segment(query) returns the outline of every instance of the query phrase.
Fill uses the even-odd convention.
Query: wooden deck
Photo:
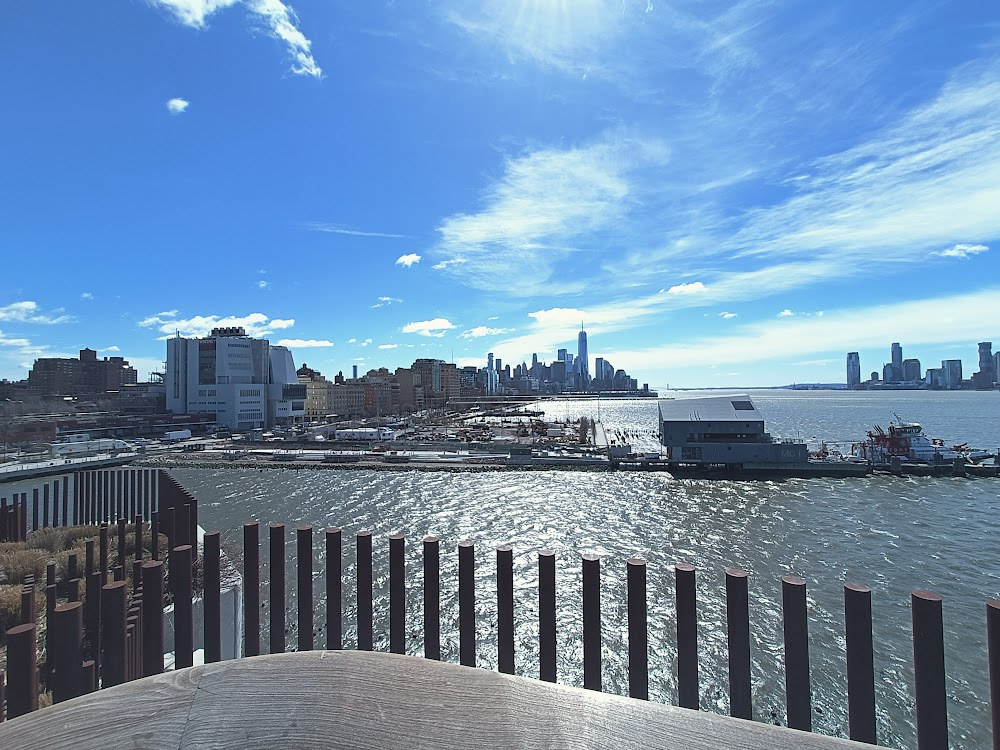
[[[872,747],[834,738],[423,659],[383,653],[336,651],[313,651],[255,657],[188,668],[102,690],[0,724],[0,748],[96,749],[122,748],[484,748],[600,748],[682,750],[745,748],[752,750],[827,750]]]

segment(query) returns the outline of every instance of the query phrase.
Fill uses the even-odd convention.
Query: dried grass
[[[0,552],[0,583],[21,585],[27,575],[31,574],[35,576],[36,583],[44,589],[47,562],[52,558],[46,550],[24,549],[22,550],[6,551]]]
[[[74,526],[67,527],[44,528],[31,533],[28,540],[28,545],[33,548],[45,549],[52,553],[63,551],[80,545],[81,540],[99,537],[99,526]]]

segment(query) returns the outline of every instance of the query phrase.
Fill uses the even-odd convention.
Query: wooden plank
[[[0,725],[0,747],[45,747],[51,750],[121,747],[167,747],[184,749],[266,747],[326,748],[538,748],[561,747],[682,750],[737,748],[779,750],[845,750],[871,747],[850,741],[662,705],[413,657],[375,652],[312,651],[221,662],[165,674],[87,695]]]

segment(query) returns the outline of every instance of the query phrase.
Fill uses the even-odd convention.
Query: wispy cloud
[[[281,0],[147,0],[152,4],[166,9],[179,21],[185,25],[199,29],[206,28],[208,19],[216,13],[236,5],[243,5],[255,20],[264,28],[267,34],[283,43],[293,61],[291,69],[293,73],[321,78],[323,72],[312,55],[311,42],[299,28],[299,21],[293,9]]]
[[[166,106],[169,112],[174,115],[180,114],[186,111],[190,103],[186,100],[182,98],[173,98],[167,101]]]
[[[35,301],[19,301],[0,307],[0,321],[9,321],[25,323],[52,325],[74,321],[73,316],[65,314],[51,315],[43,313]]]
[[[271,285],[270,282],[263,280],[259,280],[257,283],[257,287],[262,290],[268,289]]]
[[[330,347],[334,346],[333,342],[327,340],[307,339],[283,339],[277,342],[277,345],[292,348],[315,348]]]
[[[370,306],[370,309],[375,309],[383,307],[389,306],[396,303],[401,303],[404,301],[401,299],[388,296],[380,296],[377,303]]]
[[[796,313],[790,309],[786,308],[777,314],[777,317],[793,317]]]
[[[213,328],[230,327],[243,327],[249,337],[266,337],[275,330],[286,329],[294,326],[294,319],[271,319],[263,313],[253,313],[243,316],[221,316],[213,315],[184,318],[177,317],[179,311],[173,310],[157,313],[138,322],[138,326],[145,328],[153,328],[165,335],[158,337],[162,340],[178,333],[183,337],[192,338],[208,336]]]
[[[718,315],[724,319],[731,319],[737,317],[737,313],[729,312],[720,312]]]
[[[676,295],[698,294],[706,291],[706,287],[702,282],[698,281],[699,282],[683,283],[678,285],[672,286],[665,290],[661,290],[661,293]]]
[[[570,149],[542,149],[505,161],[503,175],[487,188],[479,213],[449,216],[438,229],[442,239],[433,252],[444,259],[435,266],[470,286],[521,296],[579,291],[584,283],[555,274],[560,264],[575,254],[606,247],[607,238],[626,222],[633,205],[635,187],[642,172],[666,164],[669,150],[658,141],[610,133],[594,144]]]
[[[478,326],[471,329],[466,330],[459,334],[460,337],[469,339],[506,334],[512,332],[513,329],[505,328],[496,328],[485,326]]]
[[[408,239],[408,235],[373,231],[364,231],[355,229],[348,226],[336,224],[316,222],[312,222],[305,225],[308,230],[352,236],[363,237],[389,238],[400,239]]]
[[[380,344],[377,348],[381,350],[389,350],[397,348],[398,344],[391,343],[393,344]]]
[[[105,348],[100,351],[109,352],[120,352],[120,348],[117,346],[113,345]]]
[[[408,268],[415,264],[420,262],[421,256],[415,253],[410,253],[399,257],[395,262],[396,265],[400,265]]]
[[[463,258],[454,258],[452,259],[444,260],[437,263],[431,267],[435,270],[443,270],[453,265],[465,263],[467,261]]]
[[[79,296],[84,300],[90,300],[94,299],[94,295],[90,292],[84,292]]]
[[[978,244],[955,244],[955,246],[933,254],[945,257],[950,257],[962,259],[967,259],[972,256],[989,251],[989,246]]]
[[[402,327],[402,332],[407,333],[416,333],[424,336],[442,338],[448,330],[456,329],[455,325],[445,318],[436,318],[431,320],[411,322]]]

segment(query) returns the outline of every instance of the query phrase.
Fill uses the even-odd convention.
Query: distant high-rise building
[[[861,382],[861,374],[859,352],[849,352],[847,355],[847,384],[849,388],[859,387]]]
[[[891,343],[891,364],[901,372],[902,370],[902,349],[900,343]]]
[[[495,368],[494,355],[492,352],[487,354],[487,368],[485,374],[485,389],[486,395],[496,395],[499,391],[499,377]]]
[[[586,389],[590,379],[589,366],[588,362],[587,335],[585,330],[581,329],[578,335],[578,352],[580,381],[579,386],[581,390]]]
[[[972,377],[974,387],[981,389],[991,389],[994,383],[997,379],[997,372],[993,353],[992,352],[992,342],[982,342],[978,344],[979,354],[979,370]]]
[[[247,337],[243,328],[214,328],[209,336],[201,339],[171,338],[167,340],[167,367],[165,375],[167,410],[180,414],[209,413],[215,415],[216,421],[229,429],[244,430],[266,427],[304,415],[308,387],[299,382],[290,350],[283,346],[273,346],[266,340]]]
[[[960,389],[963,377],[962,370],[962,362],[959,358],[958,360],[943,360],[941,369],[942,371],[941,379],[943,387],[947,389]]]
[[[921,380],[921,367],[919,359],[911,358],[909,359],[905,359],[902,364],[902,380],[905,382],[916,382]]]
[[[358,365],[354,364],[356,365],[353,365],[353,373],[352,378],[355,380],[359,379],[358,378]]]

